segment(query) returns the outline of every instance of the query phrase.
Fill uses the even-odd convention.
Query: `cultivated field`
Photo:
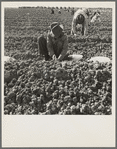
[[[71,115],[108,115],[112,114],[112,62],[107,63],[91,62],[87,60],[94,56],[108,56],[112,61],[112,9],[98,9],[101,13],[101,23],[97,22],[89,26],[89,37],[86,38],[81,36],[79,30],[76,38],[70,35],[71,25],[72,20],[73,16],[71,13],[71,8],[61,8],[61,14],[58,13],[58,8],[54,8],[55,13],[51,15],[51,9],[44,7],[23,7],[19,8],[9,8],[5,9],[4,30],[4,39],[5,43],[4,48],[4,56],[10,56],[16,59],[16,61],[12,63],[5,63],[4,66],[4,114],[16,115],[17,114],[21,115],[26,114],[26,115],[33,114],[43,115],[48,114]],[[75,53],[83,55],[83,59],[79,61],[66,62],[64,63],[51,61],[47,62],[43,60],[40,56],[38,52],[37,44],[33,42],[34,37],[39,37],[42,33],[46,34],[48,26],[54,21],[57,22],[63,23],[65,32],[68,36],[68,45],[69,53],[71,54]],[[93,12],[97,9],[92,9]]]

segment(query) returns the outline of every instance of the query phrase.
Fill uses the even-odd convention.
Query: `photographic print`
[[[90,8],[68,7],[53,7],[45,5],[43,6],[23,6],[15,8],[4,8],[4,81],[4,114],[11,115],[32,115],[36,114],[50,115],[54,114],[61,115],[112,115],[112,8]]]
[[[30,2],[15,2],[2,2],[1,20],[2,24],[2,48],[1,52],[2,56],[2,117],[3,123],[2,127],[3,131],[3,146],[6,147],[114,147],[115,143],[115,60],[115,2],[70,2],[65,1],[61,2],[45,2]],[[63,135],[63,139],[59,137]]]

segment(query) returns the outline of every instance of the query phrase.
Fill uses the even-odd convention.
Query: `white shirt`
[[[87,9],[78,9],[75,13],[73,17],[72,26],[72,30],[75,34],[76,32],[76,28],[77,24],[76,20],[78,15],[82,14],[85,18],[85,20],[84,24],[86,28],[87,28],[90,21],[90,20],[87,14],[86,15]]]

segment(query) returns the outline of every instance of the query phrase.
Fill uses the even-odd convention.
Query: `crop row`
[[[14,34],[11,32],[17,32],[15,33],[16,35],[18,31],[22,34],[30,34],[29,30],[34,30],[36,31],[31,34],[35,34],[38,31],[42,30],[46,30],[47,28],[52,22],[56,22],[57,21],[63,24],[65,29],[65,31],[71,30],[71,24],[73,16],[73,15],[70,14],[70,12],[65,12],[67,11],[62,10],[61,14],[55,13],[56,14],[51,14],[50,11],[50,9],[40,9],[32,8],[28,8],[26,9],[5,9],[5,32],[8,34]],[[101,18],[102,22],[100,23],[95,23],[94,26],[97,26],[99,30],[100,31],[104,31],[102,30],[109,31],[110,31],[112,27],[112,11],[105,11],[107,12],[102,11],[101,14]]]

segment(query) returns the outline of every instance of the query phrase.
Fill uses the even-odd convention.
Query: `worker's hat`
[[[50,28],[55,37],[58,37],[62,34],[63,30],[63,25],[57,22],[53,22],[50,26]]]

